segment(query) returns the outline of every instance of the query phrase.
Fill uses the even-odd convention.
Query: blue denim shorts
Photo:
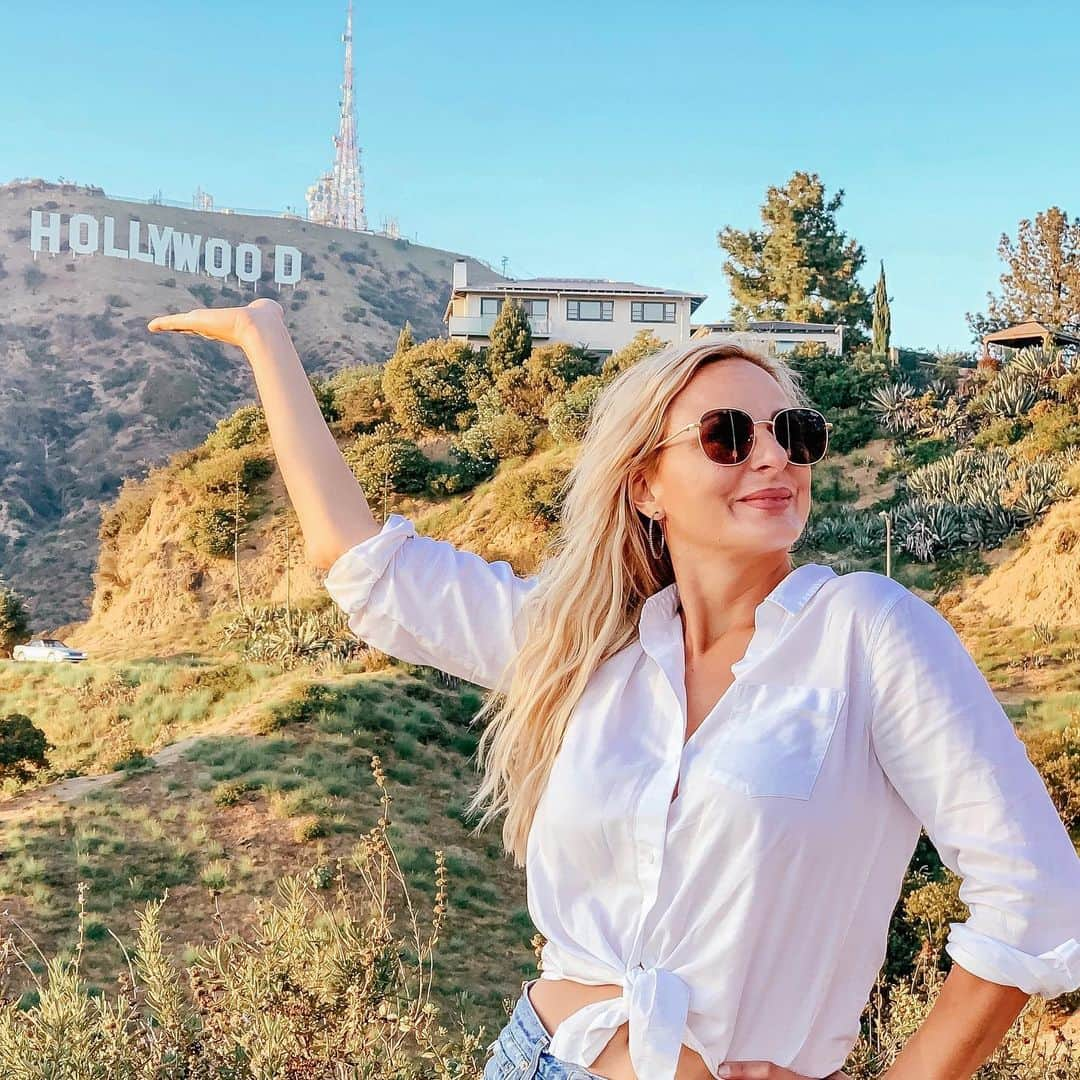
[[[497,1038],[487,1047],[491,1055],[487,1060],[481,1080],[532,1080],[605,1080],[598,1075],[579,1065],[562,1060],[547,1052],[551,1037],[536,1013],[528,995],[528,990],[538,979],[523,982],[521,994],[508,1021]]]

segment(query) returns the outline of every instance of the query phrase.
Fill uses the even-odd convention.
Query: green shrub
[[[479,432],[472,435],[467,431],[452,446],[449,461],[432,463],[427,489],[434,495],[449,495],[469,490],[493,475],[498,468],[498,460],[490,450],[485,438]],[[474,453],[469,447],[477,448]]]
[[[565,493],[563,489],[570,470],[563,466],[544,466],[546,467],[517,469],[501,474],[495,482],[494,493],[498,506],[512,517],[525,521],[532,520],[546,526],[554,524],[558,521]]]
[[[208,446],[235,450],[256,443],[263,443],[268,437],[268,429],[262,407],[255,405],[244,405],[230,416],[219,420],[214,431],[209,435],[206,441]]]
[[[106,544],[122,535],[133,535],[139,531],[149,516],[152,505],[157,493],[156,486],[150,483],[148,479],[141,480],[130,477],[124,479],[122,486],[111,506],[103,506],[101,512],[101,521],[98,534],[101,541]]]
[[[383,380],[383,390],[394,417],[407,437],[418,438],[427,434],[443,434],[462,430],[467,426],[472,414],[468,380],[477,360],[468,344],[448,339],[431,339],[392,357],[386,364]]]
[[[875,417],[859,405],[845,408],[834,407],[826,414],[833,427],[829,433],[829,454],[845,454],[864,446],[880,433],[879,426]]]
[[[1041,775],[1058,812],[1067,828],[1073,832],[1080,828],[1080,724],[1074,723],[1058,730],[1042,729],[1021,732],[1029,757]]]
[[[563,397],[554,399],[547,412],[546,417],[551,435],[560,446],[578,442],[584,437],[592,407],[605,384],[602,376],[590,375],[578,379],[567,391]]]
[[[223,807],[235,805],[240,802],[245,794],[255,786],[249,781],[239,780],[221,782],[214,788],[212,797],[215,804]]]
[[[0,583],[0,655],[10,656],[15,645],[21,643],[29,635],[29,613],[24,598],[10,587]]]
[[[1011,418],[1007,417],[993,420],[974,435],[970,440],[968,445],[982,449],[990,447],[1007,447],[1020,440],[1031,427],[1030,423],[1024,418]]]
[[[203,283],[199,283],[194,285],[188,286],[188,291],[193,297],[201,302],[202,306],[208,308],[213,306],[218,294],[210,285]]]
[[[665,344],[650,328],[639,330],[630,343],[606,358],[603,362],[601,372],[604,382],[609,381],[625,370],[641,360],[662,350]]]
[[[30,779],[36,771],[48,766],[47,751],[55,748],[46,738],[43,731],[37,727],[27,715],[20,713],[10,713],[0,719],[0,781],[11,778],[21,783]]]
[[[38,287],[46,281],[46,275],[35,265],[31,265],[26,268],[23,274],[24,285],[34,294],[36,294]]]
[[[371,433],[359,436],[351,446],[345,448],[343,455],[364,491],[372,499],[380,496],[385,486],[390,492],[410,494],[424,492],[433,466],[417,445],[403,438],[394,437],[381,429]]]
[[[204,407],[200,399],[200,383],[192,372],[166,366],[159,366],[148,373],[139,396],[139,403],[142,410],[151,417],[155,418],[164,429],[173,430],[178,428],[184,419],[195,416]]]
[[[293,829],[293,836],[296,841],[302,843],[328,835],[328,829],[325,822],[316,814],[309,814],[303,816],[295,822]]]
[[[259,734],[267,734],[285,727],[310,721],[322,710],[333,708],[338,699],[338,693],[321,683],[312,683],[305,686],[300,696],[291,699],[284,704],[273,707],[263,714],[258,725]]]
[[[1027,414],[1027,419],[1030,423],[1030,430],[1016,446],[1016,452],[1029,460],[1033,461],[1080,444],[1080,416],[1075,405],[1071,403],[1052,403],[1044,399],[1036,404]]]
[[[371,432],[377,425],[391,421],[392,411],[383,392],[383,365],[359,365],[341,370],[328,380],[328,387],[333,394],[338,410],[337,431],[344,435],[354,435]]]
[[[501,408],[496,391],[490,391],[482,396],[477,404],[477,418],[467,431],[468,439],[458,441],[456,445],[470,447],[473,456],[504,461],[516,457],[527,457],[533,449],[541,427],[539,420]]]
[[[234,450],[223,449],[193,461],[179,475],[181,485],[190,500],[182,518],[186,525],[185,542],[197,551],[216,557],[232,554],[238,524],[242,533],[243,525],[256,513],[252,497],[258,487],[273,471],[273,462],[247,447]]]

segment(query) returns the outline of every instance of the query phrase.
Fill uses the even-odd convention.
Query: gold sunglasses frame
[[[658,450],[664,447],[677,437],[691,430],[697,430],[697,441],[702,452],[710,462],[727,467],[732,467],[746,463],[756,444],[756,425],[761,424],[775,425],[776,418],[783,412],[795,409],[810,408],[806,406],[792,406],[778,409],[771,419],[752,420],[753,439],[748,456],[741,461],[732,463],[714,461],[705,451],[701,440],[700,431],[705,417],[720,409],[710,409],[697,421],[683,427],[656,445],[653,449]],[[832,423],[825,419],[826,435],[826,445],[822,457],[811,463],[805,463],[809,467],[823,460],[827,453],[829,444],[828,433],[833,427]],[[824,415],[818,410],[810,410],[818,413],[824,420]],[[802,463],[791,462],[789,456],[789,463],[798,465]]]

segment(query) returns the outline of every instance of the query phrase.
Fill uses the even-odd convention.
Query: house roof
[[[801,333],[830,333],[844,328],[845,324],[806,323],[801,322],[777,320],[773,321],[750,321],[746,328],[748,332],[759,332],[776,333],[780,332]],[[732,331],[736,329],[734,322],[711,322],[697,325],[702,328],[706,328],[712,331]]]
[[[455,293],[524,293],[549,292],[581,294],[664,296],[675,298],[687,298],[703,302],[708,294],[697,294],[682,290],[667,289],[630,282],[588,278],[531,278],[471,282],[465,286],[456,288]]]
[[[552,293],[576,296],[616,296],[654,298],[689,299],[691,315],[703,303],[707,295],[606,279],[578,278],[533,278],[529,279],[495,279],[484,281],[471,281],[466,285],[453,288],[444,315],[444,321],[449,318],[452,309],[453,297],[468,294],[533,295],[540,293]]]
[[[1020,347],[1024,345],[1039,345],[1049,335],[1056,344],[1063,345],[1080,346],[1080,337],[1060,330],[1038,320],[1031,320],[984,335],[982,340],[984,347],[988,344],[999,344]]]

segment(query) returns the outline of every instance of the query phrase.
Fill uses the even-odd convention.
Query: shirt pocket
[[[848,693],[840,688],[740,681],[735,684],[733,701],[728,717],[711,746],[709,771],[721,782],[751,797],[785,797],[805,800],[810,798]]]

